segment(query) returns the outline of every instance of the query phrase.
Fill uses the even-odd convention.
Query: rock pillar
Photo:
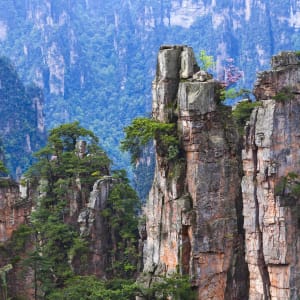
[[[248,290],[247,283],[247,268],[243,258],[243,237],[242,202],[240,186],[241,180],[241,161],[239,147],[239,137],[231,119],[231,109],[219,104],[220,83],[212,79],[210,75],[203,71],[199,71],[192,49],[185,46],[162,46],[158,55],[157,75],[153,83],[153,117],[159,121],[176,123],[182,150],[181,157],[175,161],[168,161],[157,153],[155,175],[146,208],[146,216],[147,238],[144,249],[144,271],[152,276],[152,280],[161,275],[169,275],[176,272],[189,275],[198,293],[198,299],[246,299]]]
[[[279,54],[272,59],[273,70],[259,74],[254,93],[261,104],[252,113],[250,121],[246,131],[246,140],[243,152],[244,177],[242,183],[244,210],[244,226],[246,234],[246,259],[249,267],[250,277],[250,286],[249,299],[300,299],[300,267],[299,260],[300,224],[299,220],[300,213],[299,196],[292,191],[300,171],[300,136],[299,132],[300,124],[300,61],[295,53],[288,52]],[[292,179],[290,174],[294,174],[296,178]]]

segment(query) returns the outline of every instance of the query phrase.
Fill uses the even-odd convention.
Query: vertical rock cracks
[[[257,151],[258,147],[253,140],[252,150],[253,164],[253,195],[255,206],[255,225],[257,233],[258,242],[257,257],[257,264],[259,268],[260,275],[262,279],[263,291],[263,300],[267,300],[271,299],[270,292],[270,280],[268,270],[265,261],[263,251],[263,235],[262,230],[260,227],[260,211],[259,202],[257,194],[257,187],[258,181],[257,176],[258,164]],[[255,125],[257,118],[257,109],[254,113],[254,133],[255,131]]]
[[[300,205],[299,197],[291,194],[291,189],[286,188],[278,195],[278,184],[291,173],[300,176],[300,140],[299,136],[300,120],[300,60],[298,54],[290,52],[282,53],[272,58],[272,70],[260,73],[253,92],[260,104],[253,111],[246,129],[244,147],[240,156],[241,145],[230,117],[230,109],[217,103],[218,82],[214,81],[207,73],[197,70],[192,50],[184,46],[165,46],[159,50],[157,74],[153,87],[153,116],[158,120],[166,122],[176,122],[182,149],[184,165],[177,176],[172,176],[177,163],[165,161],[157,152],[155,178],[146,208],[147,219],[146,223],[147,233],[144,250],[144,272],[150,275],[152,281],[158,276],[172,274],[179,270],[182,274],[188,273],[198,293],[198,299],[259,299],[263,300],[276,299],[300,299],[299,225]],[[243,164],[241,169],[241,156]]]
[[[260,73],[253,92],[260,104],[252,113],[248,126],[243,155],[243,162],[244,176],[242,182],[244,223],[246,252],[245,256],[249,267],[250,279],[249,299],[300,299],[298,249],[299,237],[298,220],[299,202],[296,196],[291,195],[291,191],[287,189],[283,192],[278,193],[278,188],[283,180],[291,173],[298,177],[300,173],[299,130],[300,122],[299,118],[300,106],[299,87],[300,71],[300,61],[296,53],[284,52],[272,58],[272,70]]]
[[[219,104],[218,96],[221,85],[207,73],[199,70],[192,49],[186,46],[162,46],[159,52],[156,77],[153,83],[153,118],[163,122],[176,122],[178,135],[181,145],[181,157],[174,161],[167,161],[158,150],[156,154],[156,166],[154,180],[145,211],[146,215],[147,238],[144,247],[144,274],[148,274],[148,284],[159,276],[170,275],[177,272],[189,275],[195,288],[198,292],[198,299],[247,299],[248,287],[247,267],[244,260],[243,231],[237,224],[242,222],[241,209],[242,204],[240,184],[241,180],[241,157],[238,134],[231,118],[231,109]]]

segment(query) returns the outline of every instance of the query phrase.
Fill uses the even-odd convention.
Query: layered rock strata
[[[20,225],[25,223],[29,216],[31,212],[31,201],[27,197],[27,188],[20,186],[19,188],[18,184],[12,181],[8,178],[3,178],[3,176],[0,180],[0,243],[3,243],[7,241],[11,238],[12,234]]]
[[[152,282],[157,276],[175,273],[188,274],[198,292],[198,299],[247,299],[247,268],[243,259],[242,201],[240,187],[241,177],[239,139],[230,116],[231,109],[219,104],[220,83],[214,80],[205,72],[199,70],[191,48],[184,46],[162,46],[158,55],[157,74],[153,84],[153,117],[161,122],[176,122],[181,143],[181,157],[175,161],[167,160],[157,145],[155,177],[146,207],[146,219],[147,237],[144,248],[144,272],[150,274]]]
[[[118,181],[110,176],[104,176],[103,178],[96,181],[93,186],[93,189],[89,195],[88,201],[80,211],[77,220],[80,227],[80,232],[81,236],[86,238],[89,242],[89,247],[90,251],[88,267],[82,270],[77,263],[77,272],[83,274],[93,274],[99,277],[106,278],[108,274],[107,271],[111,248],[110,243],[110,227],[102,213],[103,210],[107,208],[108,197],[113,187]],[[76,265],[76,261],[72,264]]]
[[[24,299],[35,299],[35,292],[33,288],[34,278],[34,273],[32,269],[23,262],[28,259],[27,255],[32,251],[34,237],[29,234],[26,238],[23,245],[19,242],[18,247],[23,247],[17,257],[11,256],[16,254],[14,249],[10,249],[15,247],[14,233],[16,233],[20,225],[30,224],[30,215],[40,198],[45,196],[44,190],[48,183],[44,180],[40,180],[38,187],[20,185],[7,178],[0,178],[0,273],[7,269],[5,274],[8,285],[6,286],[9,296],[15,297],[24,297]],[[89,250],[86,263],[82,264],[80,257],[75,256],[69,258],[69,262],[76,274],[87,275],[95,275],[101,278],[105,278],[111,275],[107,271],[109,265],[110,249],[110,233],[106,218],[101,213],[107,206],[109,194],[113,187],[119,181],[110,176],[104,176],[94,183],[92,191],[88,190],[81,184],[78,178],[66,193],[66,197],[68,205],[64,219],[66,223],[71,224],[79,230],[81,235],[88,243]],[[3,282],[0,283],[0,294],[4,293]]]
[[[300,59],[295,53],[286,52],[272,58],[272,70],[260,74],[254,90],[255,94],[261,105],[253,111],[246,133],[245,147],[243,154],[244,177],[242,183],[244,210],[244,226],[246,234],[246,259],[249,267],[250,277],[250,286],[249,299],[300,299],[300,276],[299,251],[300,233],[299,218],[300,206],[298,194],[294,194],[287,186],[293,186],[293,181],[298,181],[297,177],[300,172],[300,136],[299,132],[300,124]]]

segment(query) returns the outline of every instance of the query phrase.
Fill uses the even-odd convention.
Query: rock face
[[[110,248],[109,242],[110,236],[109,227],[105,219],[101,213],[107,206],[109,194],[114,184],[118,181],[109,176],[105,176],[105,177],[95,182],[92,190],[89,196],[88,201],[84,208],[79,213],[77,221],[80,227],[80,232],[81,236],[88,238],[89,242],[90,254],[88,267],[80,273],[89,274],[93,274],[103,278],[107,276],[106,271]]]
[[[10,173],[14,178],[19,179],[33,161],[32,154],[36,151],[45,143],[46,135],[44,124],[43,105],[44,99],[42,91],[38,88],[34,86],[24,86],[11,62],[5,58],[0,58],[0,136],[0,145],[0,151],[4,155],[0,154],[0,159],[3,157],[5,163]]]
[[[154,73],[157,48],[165,41],[180,41],[184,40],[198,50],[203,49],[216,58],[219,77],[224,76],[224,68],[231,72],[227,65],[228,59],[233,58],[237,66],[243,73],[243,87],[251,88],[255,77],[256,71],[266,69],[269,63],[269,58],[281,49],[299,49],[300,4],[298,0],[279,1],[275,0],[233,0],[229,1],[203,0],[157,0],[151,1],[131,0],[109,1],[97,0],[61,1],[47,0],[20,0],[0,3],[0,56],[9,55],[26,80],[32,81],[42,88],[45,95],[46,126],[50,129],[58,124],[78,120],[84,127],[96,130],[114,157],[118,157],[117,168],[126,168],[129,164],[119,152],[120,131],[128,121],[138,116],[147,114],[151,108],[150,85]]]
[[[6,178],[0,178],[0,242],[2,247],[0,250],[0,271],[13,263],[11,268],[7,272],[8,292],[10,296],[15,297],[21,296],[25,299],[35,299],[33,286],[34,280],[34,273],[32,269],[24,264],[24,260],[28,258],[27,255],[32,250],[34,237],[28,235],[21,251],[18,255],[20,262],[18,260],[14,261],[15,249],[13,237],[13,233],[23,224],[30,224],[30,215],[39,196],[43,198],[44,185],[47,185],[47,181],[40,181],[39,187],[24,187]],[[108,176],[104,176],[95,182],[91,191],[83,187],[78,179],[65,195],[68,200],[68,213],[65,217],[65,222],[74,226],[80,231],[80,234],[87,242],[89,249],[85,265],[81,263],[80,257],[71,257],[69,262],[76,274],[85,275],[94,275],[101,278],[105,278],[110,275],[107,271],[110,254],[110,233],[106,218],[100,212],[107,207],[107,203],[110,191],[118,180]],[[3,287],[1,281],[0,293]]]
[[[15,260],[16,258],[13,254],[13,250],[5,246],[12,244],[11,241],[15,231],[23,224],[27,223],[32,209],[32,204],[28,196],[28,188],[19,185],[8,178],[0,177],[0,242],[1,246],[0,253],[0,271],[2,279],[0,286],[0,292],[3,298],[6,291],[10,289],[15,292],[22,294],[28,299],[34,299],[30,297],[33,295],[32,283],[33,275],[31,270],[27,270],[25,271],[16,264],[12,265],[13,260],[17,261],[24,253],[20,254],[19,258]],[[7,280],[7,286],[3,285],[3,280]],[[26,243],[27,243],[30,248],[31,241],[29,239]],[[20,274],[22,278],[20,281]]]
[[[157,74],[153,84],[153,115],[156,120],[167,122],[177,122],[178,132],[181,141],[182,153],[181,160],[169,161],[157,151],[155,175],[146,208],[146,219],[147,237],[144,247],[144,272],[152,274],[153,280],[160,275],[169,275],[178,271],[183,274],[189,274],[198,293],[198,299],[247,299],[247,267],[243,258],[242,201],[240,188],[241,176],[241,163],[239,147],[239,138],[230,117],[230,109],[218,104],[218,94],[221,88],[220,84],[203,71],[199,74],[192,49],[185,46],[162,46],[158,56]]]
[[[31,202],[28,201],[28,199],[21,197],[25,195],[20,193],[19,186],[15,183],[5,178],[0,178],[0,238],[0,242],[3,243],[10,239],[14,230],[18,228],[20,224],[24,224],[26,220],[30,214],[31,210]]]
[[[253,111],[248,127],[243,154],[244,177],[242,183],[244,210],[244,226],[246,234],[246,259],[249,267],[250,277],[250,286],[249,299],[300,299],[300,288],[299,241],[299,198],[287,187],[292,185],[293,176],[286,177],[293,173],[295,178],[300,172],[300,141],[299,136],[300,121],[299,117],[300,111],[300,87],[299,83],[300,73],[300,58],[294,53],[286,52],[272,58],[272,70],[260,74],[254,90],[257,99],[261,101],[261,105]],[[285,187],[281,184],[286,180]]]

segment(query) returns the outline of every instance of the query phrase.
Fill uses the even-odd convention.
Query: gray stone
[[[192,115],[199,115],[208,113],[216,110],[215,93],[216,85],[217,87],[217,82],[213,81],[208,82],[181,82],[179,86],[178,94],[179,110],[179,116]]]
[[[203,70],[201,70],[197,72],[193,75],[193,79],[198,81],[202,82],[212,79],[212,75],[208,73]]]
[[[177,119],[170,116],[178,116],[177,125],[183,156],[180,161],[169,162],[156,151],[156,165],[153,183],[145,209],[147,233],[143,251],[144,263],[144,273],[151,277],[148,284],[165,275],[170,275],[179,271],[183,274],[189,274],[193,280],[193,284],[198,291],[198,299],[247,299],[247,276],[240,276],[239,272],[247,274],[246,267],[243,257],[243,245],[238,242],[241,238],[238,232],[243,230],[237,227],[237,209],[240,215],[242,210],[236,207],[238,202],[241,208],[240,175],[238,136],[230,117],[230,110],[217,105],[217,96],[215,92],[221,85],[210,78],[204,71],[192,78],[192,67],[194,63],[190,48],[173,46],[161,49],[159,54],[157,76],[153,83],[153,117],[160,121],[173,121]],[[173,67],[177,59],[178,49],[181,49],[181,62],[177,61],[178,67]],[[181,75],[181,81],[175,81]],[[173,74],[176,69],[178,74]],[[169,62],[172,57],[173,63]]]
[[[250,275],[250,286],[249,299],[300,299],[300,268],[298,260],[300,239],[299,216],[300,205],[299,201],[293,202],[286,195],[276,196],[276,187],[281,178],[285,176],[290,172],[300,174],[300,140],[298,136],[300,125],[300,97],[298,93],[300,74],[300,67],[299,60],[295,53],[288,52],[279,54],[272,59],[273,70],[261,73],[255,87],[255,94],[262,104],[253,111],[249,123],[249,133],[246,137],[246,142],[243,154],[243,162],[245,175],[242,182],[244,225],[246,236],[246,259],[248,263]],[[284,87],[292,87],[294,94],[293,99],[287,99],[284,103],[268,100]]]
[[[157,71],[158,73],[158,77],[162,79],[162,80],[171,79],[179,79],[179,73],[180,67],[179,62],[180,60],[181,48],[177,48],[176,47],[169,49],[170,48],[160,50],[159,54],[158,55],[158,67]]]
[[[181,53],[181,59],[180,78],[183,79],[187,79],[192,77],[194,73],[195,69],[197,69],[197,63],[195,58],[194,53],[191,47],[184,47],[182,52]]]
[[[271,62],[272,68],[276,70],[279,69],[283,69],[287,67],[288,66],[295,66],[300,65],[300,56],[298,55],[294,52],[280,52],[279,54],[272,57]]]

